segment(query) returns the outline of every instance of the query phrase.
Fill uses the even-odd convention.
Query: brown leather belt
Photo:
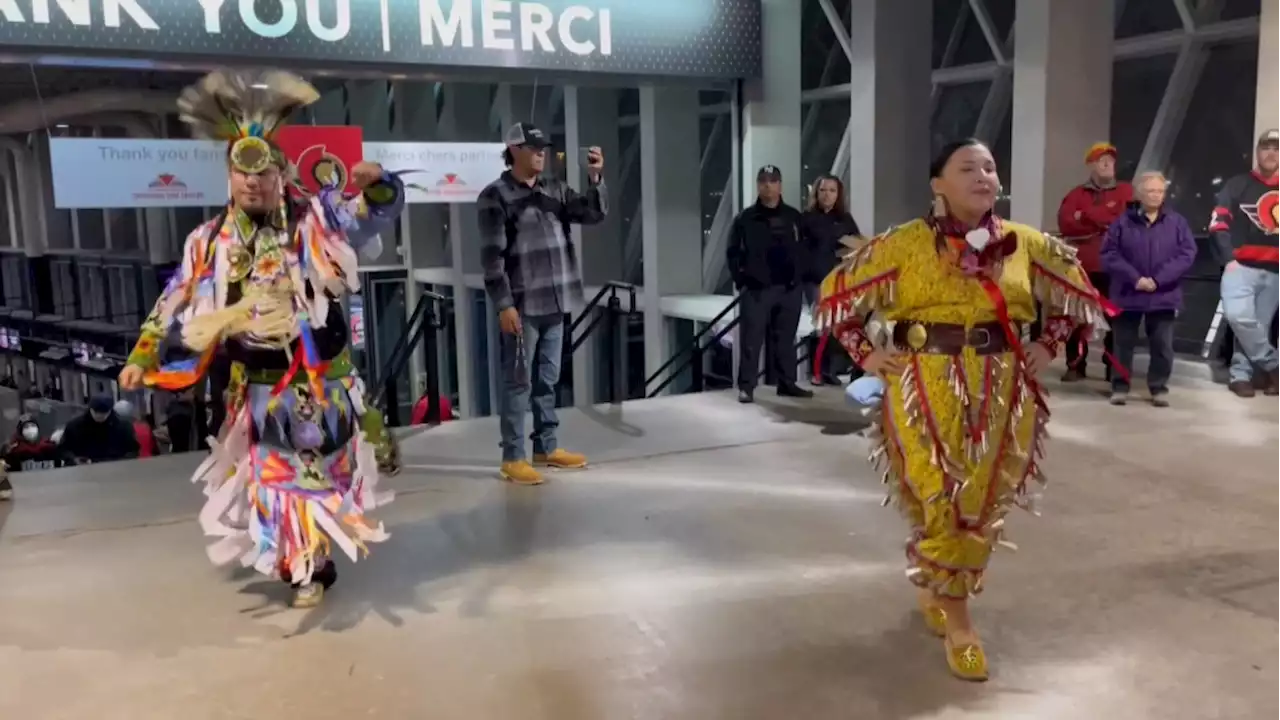
[[[929,354],[958,355],[968,346],[978,355],[988,355],[1008,352],[1012,350],[1003,328],[997,322],[978,324],[966,329],[965,325],[900,321],[894,326],[893,341],[898,350]],[[1015,331],[1021,331],[1015,325]]]

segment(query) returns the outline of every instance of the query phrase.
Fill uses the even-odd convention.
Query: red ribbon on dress
[[[812,359],[813,365],[813,376],[816,377],[820,374],[821,360],[825,352],[828,340],[832,334],[833,328],[822,334]],[[833,296],[838,297],[845,288],[845,274],[842,272],[836,276],[834,283],[835,285],[835,292]],[[819,314],[822,303],[819,287],[819,296],[815,304],[815,314]]]
[[[1103,353],[1104,361],[1110,364],[1114,372],[1128,385],[1131,380],[1131,375],[1128,369],[1109,351],[1104,348]],[[1068,366],[1074,368],[1084,361],[1086,349],[1088,345],[1087,337],[1092,334],[1092,325],[1085,325],[1085,331],[1078,334],[1077,345],[1077,359]],[[1105,315],[1110,318],[1120,314],[1120,309],[1099,293],[1089,282],[1086,277],[1085,282],[1094,290],[1095,298]]]
[[[998,321],[1002,328],[1018,362],[1025,371],[1027,364],[1027,358],[1018,333],[1013,324],[1009,315],[1007,303],[999,286],[992,278],[986,275],[982,275],[977,278],[991,301]],[[1039,385],[1038,380],[1028,373],[1027,378],[1028,383],[1035,387]],[[1036,391],[1037,403],[1043,404],[1040,393]]]

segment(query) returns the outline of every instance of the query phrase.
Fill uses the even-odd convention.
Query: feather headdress
[[[195,137],[227,141],[230,147],[229,157],[233,165],[242,172],[259,173],[273,165],[284,167],[287,163],[272,141],[294,110],[314,103],[320,96],[314,86],[297,76],[281,70],[264,71],[218,71],[211,73],[183,91],[178,100],[179,118],[190,126]]]

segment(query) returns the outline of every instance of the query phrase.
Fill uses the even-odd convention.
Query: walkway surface
[[[940,643],[924,632],[902,571],[903,527],[895,511],[884,508],[855,420],[834,394],[806,403],[781,403],[763,391],[758,407],[740,407],[726,394],[676,397],[592,412],[565,411],[562,437],[593,454],[594,466],[539,488],[514,488],[493,479],[497,427],[489,419],[449,424],[408,439],[399,500],[383,514],[394,536],[366,561],[342,565],[340,582],[319,610],[291,611],[283,586],[208,566],[194,518],[201,496],[185,479],[196,459],[181,457],[15,476],[18,498],[0,517],[0,718],[253,719],[535,720],[1032,719],[1252,719],[1277,717],[1278,404],[1273,397],[1239,401],[1216,385],[1178,387],[1169,410],[1138,404],[1113,409],[1085,385],[1055,390],[1048,467],[1052,480],[1042,518],[1011,515],[1019,553],[998,553],[975,611],[993,662],[994,678],[985,685],[964,684],[948,676]]]

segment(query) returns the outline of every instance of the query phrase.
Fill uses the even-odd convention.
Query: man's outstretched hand
[[[118,378],[118,383],[123,390],[130,391],[135,390],[141,387],[143,381],[144,369],[136,365],[127,365],[121,372]]]

